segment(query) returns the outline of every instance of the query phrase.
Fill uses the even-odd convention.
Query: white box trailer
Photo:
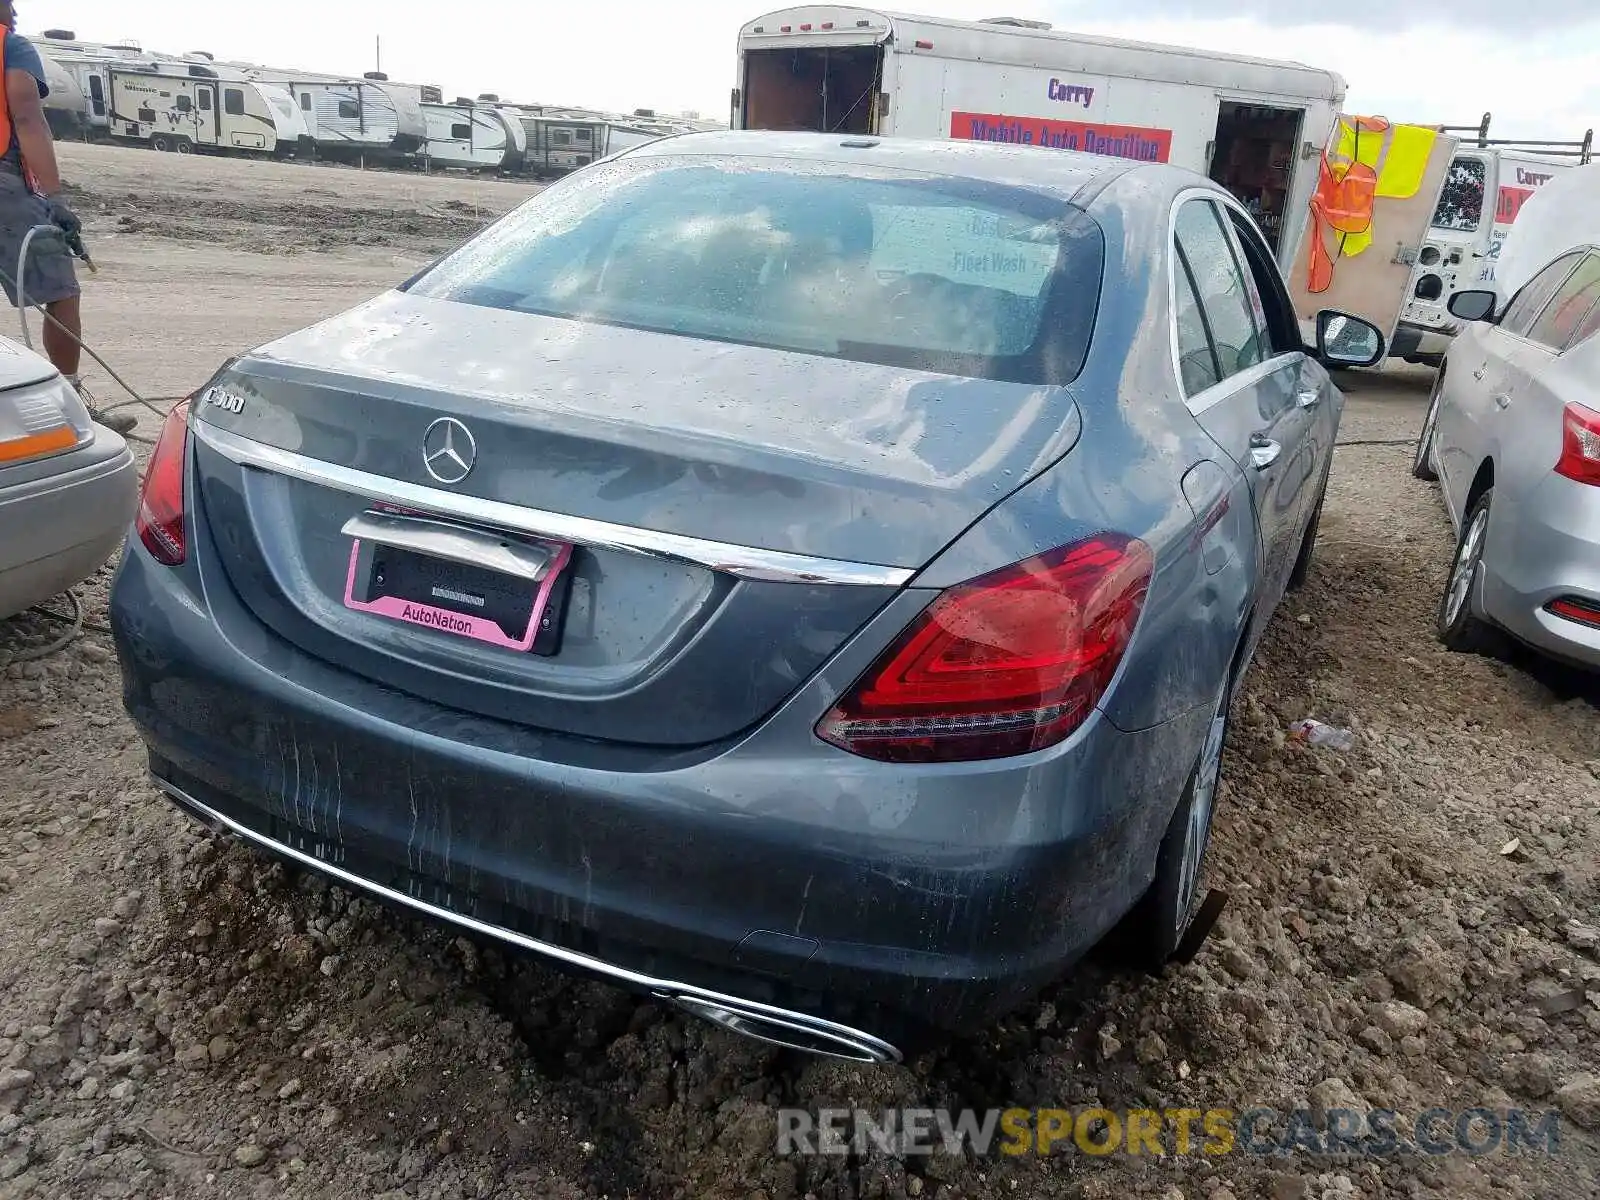
[[[976,22],[902,15],[854,7],[820,5],[784,9],[749,21],[738,35],[738,85],[732,96],[732,127],[1009,142],[1178,164],[1214,178],[1250,207],[1284,263],[1291,262],[1317,176],[1320,152],[1347,90],[1339,74],[1293,63],[1059,32],[1042,23],[1003,18]]]

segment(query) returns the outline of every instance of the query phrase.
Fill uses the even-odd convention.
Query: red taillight
[[[1565,619],[1595,628],[1600,628],[1600,606],[1592,602],[1572,597],[1551,600],[1545,607],[1548,611]]]
[[[188,400],[174,406],[167,416],[145,474],[135,524],[136,532],[147,551],[162,565],[174,566],[182,564],[186,557],[184,476],[188,433]]]
[[[1584,484],[1600,485],[1600,414],[1579,404],[1567,404],[1563,418],[1563,442],[1561,455],[1555,469],[1558,474]]]
[[[822,739],[862,757],[895,762],[940,762],[988,759],[1028,753],[1060,742],[1085,721],[1110,683],[1130,641],[1144,601],[1154,562],[1149,548],[1138,539],[1103,534],[1019,563],[945,591],[878,660],[816,727]]]

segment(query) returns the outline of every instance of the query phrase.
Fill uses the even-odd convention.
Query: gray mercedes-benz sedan
[[[391,293],[227,364],[164,428],[111,604],[129,711],[147,740],[154,779],[189,814],[361,891],[659,997],[733,1029],[785,1045],[866,1060],[892,1060],[932,1030],[973,1030],[1021,1003],[1111,931],[1147,965],[1169,958],[1191,922],[1231,695],[1282,595],[1307,573],[1343,402],[1322,363],[1375,363],[1385,348],[1370,324],[1327,312],[1308,351],[1269,248],[1238,203],[1201,177],[1163,166],[1024,148],[780,134],[710,134],[662,141],[575,173]]]

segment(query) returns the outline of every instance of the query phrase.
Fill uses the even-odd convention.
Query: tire
[[[150,140],[151,148],[159,152],[169,152],[173,150],[173,142],[170,136],[162,133],[153,134]]]
[[[1478,497],[1463,520],[1455,554],[1437,615],[1436,628],[1438,639],[1453,652],[1492,655],[1505,643],[1497,628],[1472,612],[1471,596],[1480,574],[1494,491],[1491,487]]]
[[[186,155],[194,153],[195,146],[189,138],[181,137],[177,139],[175,147],[176,153],[182,155]]]
[[[1325,498],[1325,491],[1313,511],[1303,538],[1299,552],[1286,585],[1288,591],[1292,592],[1299,591],[1307,581],[1313,560]]]
[[[1434,443],[1445,374],[1442,368],[1436,376],[1422,428],[1419,432],[1411,470],[1414,477],[1427,482],[1436,482],[1439,478],[1434,463]]]
[[[1156,872],[1148,890],[1107,939],[1107,947],[1118,964],[1157,974],[1185,941],[1199,899],[1199,882],[1212,824],[1233,687],[1231,680],[1218,704],[1199,755],[1158,850]]]

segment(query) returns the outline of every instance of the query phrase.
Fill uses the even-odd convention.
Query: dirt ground
[[[141,745],[120,710],[117,666],[104,625],[109,567],[83,588],[84,636],[43,661],[15,661],[60,634],[60,621],[35,613],[0,626],[0,1197],[197,1197],[711,1197],[744,1200],[1037,1197],[1111,1200],[1588,1197],[1600,1195],[1600,721],[1594,684],[1522,658],[1507,663],[1446,654],[1430,633],[1452,540],[1434,489],[1410,479],[1404,444],[1419,424],[1426,372],[1355,377],[1312,580],[1279,617],[1236,705],[1210,867],[1231,900],[1196,961],[1150,980],[1091,963],[989,1034],[892,1070],[807,1060],[745,1043],[602,985],[576,981],[402,918],[205,837],[146,783]],[[101,272],[85,284],[88,335],[120,371],[155,395],[176,395],[200,383],[224,357],[393,284],[529,192],[513,185],[67,147],[63,155]],[[1407,1123],[1430,1107],[1561,1110],[1559,1155],[1110,1157],[778,1156],[776,1109],[920,1107],[1307,1108],[1314,1104],[1394,1108]],[[1285,742],[1286,725],[1308,714],[1356,731],[1347,753]]]

